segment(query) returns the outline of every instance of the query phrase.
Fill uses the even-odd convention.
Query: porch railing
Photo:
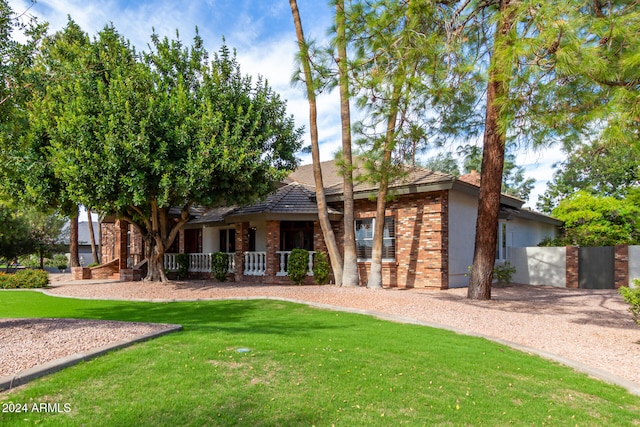
[[[266,252],[244,252],[244,267],[243,274],[251,276],[261,276],[265,275],[266,269]]]
[[[243,274],[249,276],[264,276],[266,272],[266,252],[245,252],[243,256],[244,258],[244,265]],[[188,255],[188,272],[211,272],[211,262],[213,253],[193,253]],[[278,276],[288,276],[288,262],[291,251],[277,251],[276,253],[279,259],[279,271],[275,274]],[[175,253],[169,253],[164,255],[164,265],[166,271],[177,271],[179,266],[177,262],[177,258]],[[235,253],[227,253],[228,259],[228,273],[235,273]],[[309,270],[308,275],[313,277],[313,266],[315,251],[309,251]]]
[[[211,272],[211,262],[213,253],[190,253],[188,260],[188,272]],[[165,270],[170,271],[177,271],[179,266],[178,265],[176,255],[176,253],[164,254],[164,262]],[[235,270],[235,253],[227,253],[228,265],[228,272],[232,274]]]
[[[276,254],[278,254],[280,259],[280,270],[275,274],[278,276],[288,276],[288,262],[291,251],[277,251]],[[307,275],[313,276],[313,266],[315,251],[309,251],[309,258],[308,271]]]

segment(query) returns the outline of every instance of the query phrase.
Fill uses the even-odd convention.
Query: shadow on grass
[[[312,311],[300,310],[300,315],[291,317],[291,310],[298,310],[299,305],[280,301],[250,300],[235,301],[178,302],[157,303],[115,302],[106,307],[94,307],[81,310],[81,317],[94,319],[109,320],[119,320],[135,322],[169,323],[182,325],[185,330],[198,330],[202,331],[221,330],[232,333],[238,333],[247,332],[265,334],[283,335],[300,334],[311,334],[315,331],[333,329],[334,326],[317,320]]]

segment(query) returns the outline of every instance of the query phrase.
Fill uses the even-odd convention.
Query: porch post
[[[266,222],[266,230],[267,234],[266,239],[266,260],[265,283],[275,283],[277,271],[280,271],[280,258],[276,252],[280,250],[280,221],[268,220]]]
[[[244,252],[249,251],[249,223],[247,222],[235,223],[236,230],[235,235],[235,246],[236,250],[235,255],[235,266],[234,277],[236,282],[239,282],[243,280],[244,264]]]
[[[117,256],[119,259],[119,270],[125,270],[128,268],[127,261],[128,256],[127,245],[127,236],[129,225],[127,221],[121,219],[116,222],[116,246]]]

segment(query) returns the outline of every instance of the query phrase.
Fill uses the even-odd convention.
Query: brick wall
[[[579,289],[579,247],[571,246],[566,246],[566,287],[568,288]]]
[[[614,251],[614,278],[615,288],[617,289],[623,286],[628,286],[629,280],[629,247],[626,245],[616,245]]]
[[[448,193],[443,191],[425,194],[401,196],[387,203],[385,216],[394,217],[396,226],[396,258],[394,262],[382,262],[383,285],[392,287],[448,289]],[[355,200],[355,219],[375,217],[376,202],[368,200]],[[360,286],[366,286],[371,262],[359,262]],[[334,230],[338,242],[341,247],[344,236],[343,228],[340,223]]]
[[[101,260],[103,264],[108,263],[112,261],[117,258],[116,251],[116,234],[117,232],[115,223],[101,223]]]

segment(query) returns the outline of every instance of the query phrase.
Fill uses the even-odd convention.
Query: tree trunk
[[[75,213],[70,218],[70,233],[69,237],[70,247],[70,267],[79,267],[80,265],[79,257],[78,238],[78,208],[76,207]]]
[[[368,281],[367,288],[379,289],[382,288],[382,253],[384,237],[384,229],[386,206],[386,201],[388,194],[388,187],[391,168],[392,153],[395,145],[396,128],[396,124],[399,107],[401,90],[401,83],[396,81],[394,84],[392,97],[390,101],[390,108],[387,120],[387,126],[386,133],[383,145],[383,159],[380,168],[380,181],[376,209],[376,213],[372,244],[372,256]]]
[[[147,252],[149,254],[148,261],[148,267],[147,274],[143,281],[167,282],[169,281],[166,275],[164,267],[164,249],[162,245],[158,245],[156,239],[149,239],[149,246],[151,246]]]
[[[93,262],[96,263],[100,264],[100,261],[96,247],[96,243],[95,238],[93,225],[92,218],[92,214],[90,209],[87,209],[88,220],[88,224],[90,237],[91,248],[92,252]]]
[[[347,54],[346,49],[346,28],[344,6],[344,0],[337,0],[336,5],[336,23],[340,96],[342,135],[342,148],[344,199],[343,211],[344,233],[343,251],[344,257],[342,286],[355,287],[359,286],[355,233],[353,186],[352,144],[350,120],[350,103]]]
[[[491,286],[495,261],[503,168],[504,163],[506,136],[504,127],[500,126],[501,116],[500,100],[508,94],[508,84],[506,80],[510,74],[511,64],[504,62],[509,60],[502,50],[507,47],[505,37],[513,24],[512,17],[507,11],[511,3],[509,0],[502,0],[500,4],[500,17],[497,23],[496,33],[491,60],[487,94],[487,100],[480,187],[476,228],[474,257],[467,297],[471,299],[487,300],[491,299]]]
[[[308,99],[313,168],[319,221],[327,247],[336,284],[342,285],[343,270],[342,259],[329,218],[324,190],[320,160],[319,144],[317,124],[317,109],[315,92],[310,64],[309,52],[304,37],[304,35],[296,0],[290,0],[290,4],[300,51],[300,56],[305,78]]]

